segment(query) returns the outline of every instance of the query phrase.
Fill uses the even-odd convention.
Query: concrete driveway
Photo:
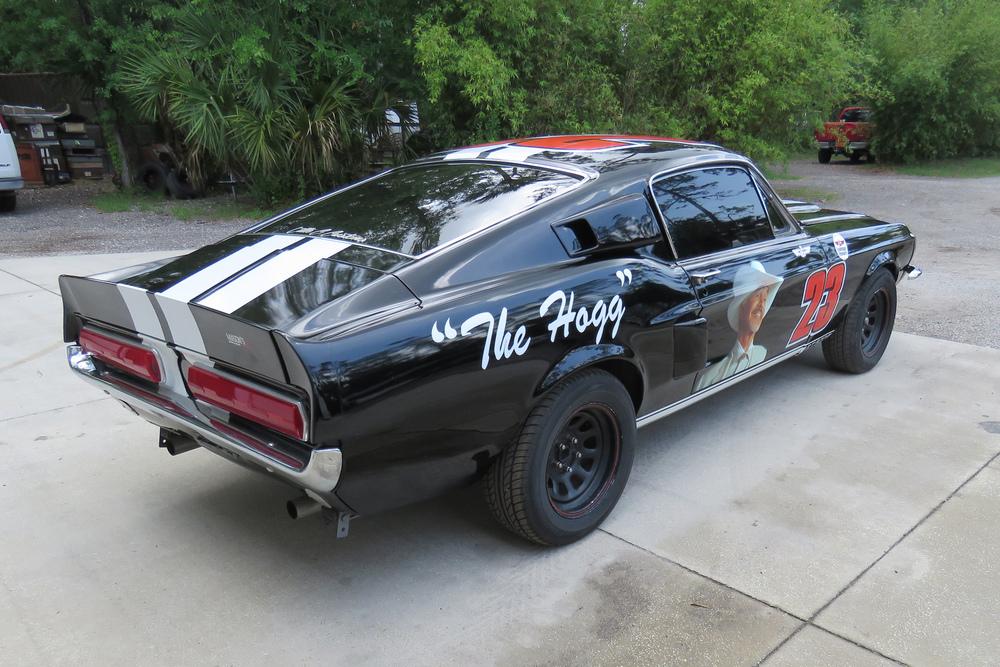
[[[5,664],[678,664],[767,665],[990,664],[1000,655],[1000,558],[1000,350],[904,334],[895,335],[880,367],[863,377],[834,374],[813,353],[777,367],[640,432],[640,446],[629,488],[603,529],[569,548],[544,550],[522,543],[495,527],[473,488],[433,502],[356,521],[346,541],[319,520],[291,522],[282,509],[292,490],[199,450],[172,459],[156,446],[156,430],[68,373],[63,356],[55,278],[59,272],[92,272],[157,257],[146,254],[0,259],[0,433],[0,654]],[[907,308],[907,286],[901,285],[901,312]]]

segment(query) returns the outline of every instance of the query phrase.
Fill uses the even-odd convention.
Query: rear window
[[[864,109],[854,109],[843,112],[842,121],[849,122],[867,122],[870,118],[870,110]]]
[[[523,211],[538,203],[572,188],[580,180],[570,176],[541,169],[502,165],[445,163],[395,170],[322,200],[257,231],[267,233],[297,233],[327,236],[370,245],[409,255],[418,255],[465,235],[483,229]]]

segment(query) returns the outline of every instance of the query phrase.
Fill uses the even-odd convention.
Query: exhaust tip
[[[320,512],[323,506],[318,502],[307,496],[304,496],[287,501],[286,505],[286,510],[291,519],[300,519]]]

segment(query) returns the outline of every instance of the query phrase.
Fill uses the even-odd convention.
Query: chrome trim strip
[[[71,369],[88,382],[96,386],[114,398],[130,406],[142,416],[153,423],[185,434],[202,444],[210,444],[245,462],[249,462],[295,486],[320,494],[330,494],[339,482],[342,471],[342,454],[339,448],[315,449],[303,469],[296,470],[238,442],[197,421],[169,411],[135,396],[104,380],[93,370],[89,355],[82,351],[78,345],[68,345],[67,356]],[[219,454],[212,446],[205,448]]]
[[[282,252],[231,281],[200,299],[196,303],[223,313],[230,314],[242,306],[321,260],[332,256],[350,246],[349,242],[319,237],[314,237],[299,245]]]
[[[810,218],[801,219],[802,224],[814,224],[814,223],[854,219],[860,219],[868,217],[867,215],[858,213],[844,213]]]
[[[816,238],[799,231],[793,234],[788,234],[749,245],[726,249],[707,254],[681,260],[677,263],[687,271],[707,263],[712,263],[737,258],[743,255],[757,254],[759,250],[771,248],[772,246],[791,245]]]
[[[784,360],[800,355],[812,346],[833,333],[829,332],[807,342],[796,348],[785,352],[729,378],[669,405],[637,418],[636,425],[640,428],[678,411],[760,372]]]
[[[191,274],[162,292],[162,296],[182,301],[190,301],[272,253],[300,241],[305,237],[287,235],[273,235],[242,248]]]

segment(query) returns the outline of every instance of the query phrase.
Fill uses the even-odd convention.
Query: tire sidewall
[[[529,522],[542,539],[551,544],[565,544],[573,541],[596,528],[614,507],[621,495],[627,482],[634,457],[636,431],[634,407],[625,388],[611,376],[589,374],[569,383],[549,408],[547,420],[536,435],[531,452],[528,470],[529,501],[526,508]],[[591,505],[584,515],[572,518],[561,516],[551,505],[546,484],[549,453],[555,439],[575,412],[590,403],[608,409],[619,430],[618,458],[611,481],[602,496]]]
[[[884,324],[876,348],[869,354],[865,354],[863,347],[859,345],[859,351],[866,364],[870,361],[873,368],[883,355],[893,331],[896,312],[896,297],[895,282],[887,270],[879,269],[873,276],[864,295],[864,301],[860,304],[862,312],[860,320],[863,321],[864,313],[867,308],[868,302],[879,290],[885,289],[887,293],[887,307]]]

